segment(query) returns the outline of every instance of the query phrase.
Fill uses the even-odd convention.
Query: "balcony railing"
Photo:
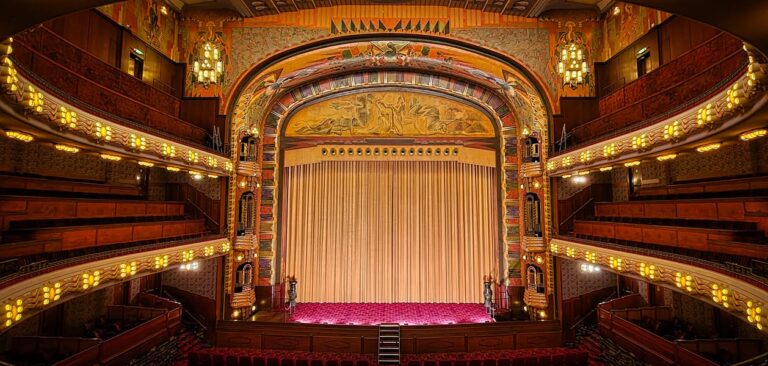
[[[180,100],[175,97],[149,85],[100,60],[62,38],[45,27],[41,27],[14,38],[14,51],[12,57],[20,72],[32,80],[41,88],[86,111],[126,126],[136,128],[167,139],[204,146],[208,134],[206,130],[179,118]]]
[[[688,109],[727,87],[742,74],[747,62],[747,56],[742,47],[742,42],[725,33],[722,33],[689,52],[603,98],[599,101],[601,116],[569,130],[568,148],[557,152],[571,151],[592,143],[610,138],[645,127]]]

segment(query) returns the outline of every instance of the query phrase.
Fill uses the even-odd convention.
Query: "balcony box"
[[[539,237],[529,236],[525,235],[527,236],[523,236],[523,240],[522,243],[525,251],[530,252],[546,252],[547,248],[544,242],[544,237]]]
[[[250,177],[261,177],[261,170],[259,165],[257,161],[241,161],[237,163],[237,174]]]
[[[547,308],[548,304],[547,299],[547,295],[544,293],[539,293],[534,290],[526,289],[524,293],[524,303],[531,307],[542,309]]]
[[[247,251],[255,249],[256,237],[253,232],[246,232],[244,235],[236,236],[234,245],[234,249],[240,251]]]
[[[233,293],[232,298],[232,305],[231,303],[232,308],[240,308],[251,307],[255,302],[255,292],[253,288],[242,288],[244,289],[240,292]]]
[[[532,162],[530,163],[522,163],[520,171],[523,177],[538,177],[542,175],[542,167],[541,163],[537,162]]]

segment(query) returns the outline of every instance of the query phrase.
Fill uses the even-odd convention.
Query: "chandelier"
[[[562,80],[562,87],[568,85],[571,89],[575,89],[587,81],[590,74],[588,63],[588,52],[581,33],[573,32],[574,23],[565,23],[569,28],[568,32],[563,34],[560,38],[559,43],[556,49],[557,71]]]
[[[223,71],[223,64],[221,60],[221,53],[215,44],[210,41],[205,41],[200,45],[197,60],[195,60],[193,68],[195,81],[207,87],[211,84],[216,84],[221,78]]]

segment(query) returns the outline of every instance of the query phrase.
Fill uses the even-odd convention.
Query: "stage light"
[[[638,166],[642,163],[639,161],[633,161],[625,163],[624,164],[625,167],[631,167]]]
[[[607,166],[609,167],[603,167],[599,169],[601,172],[605,172],[610,171],[614,168],[611,166]]]
[[[180,168],[169,166],[165,168],[168,169],[166,170],[173,172],[179,172],[180,170]]]
[[[251,311],[255,311],[256,310],[256,306],[254,304],[251,308]]]
[[[233,318],[236,318],[240,316],[240,311],[238,310],[234,310],[232,314]]]
[[[155,163],[143,161],[140,161],[139,160],[138,165],[145,167],[153,167]]]

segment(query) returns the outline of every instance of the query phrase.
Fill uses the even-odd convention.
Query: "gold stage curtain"
[[[481,303],[483,299],[483,275],[497,272],[500,263],[499,248],[498,178],[495,168],[450,161],[324,161],[317,163],[287,167],[283,176],[281,235],[284,274],[298,277],[298,302],[350,302],[385,303],[400,302],[439,303]]]

